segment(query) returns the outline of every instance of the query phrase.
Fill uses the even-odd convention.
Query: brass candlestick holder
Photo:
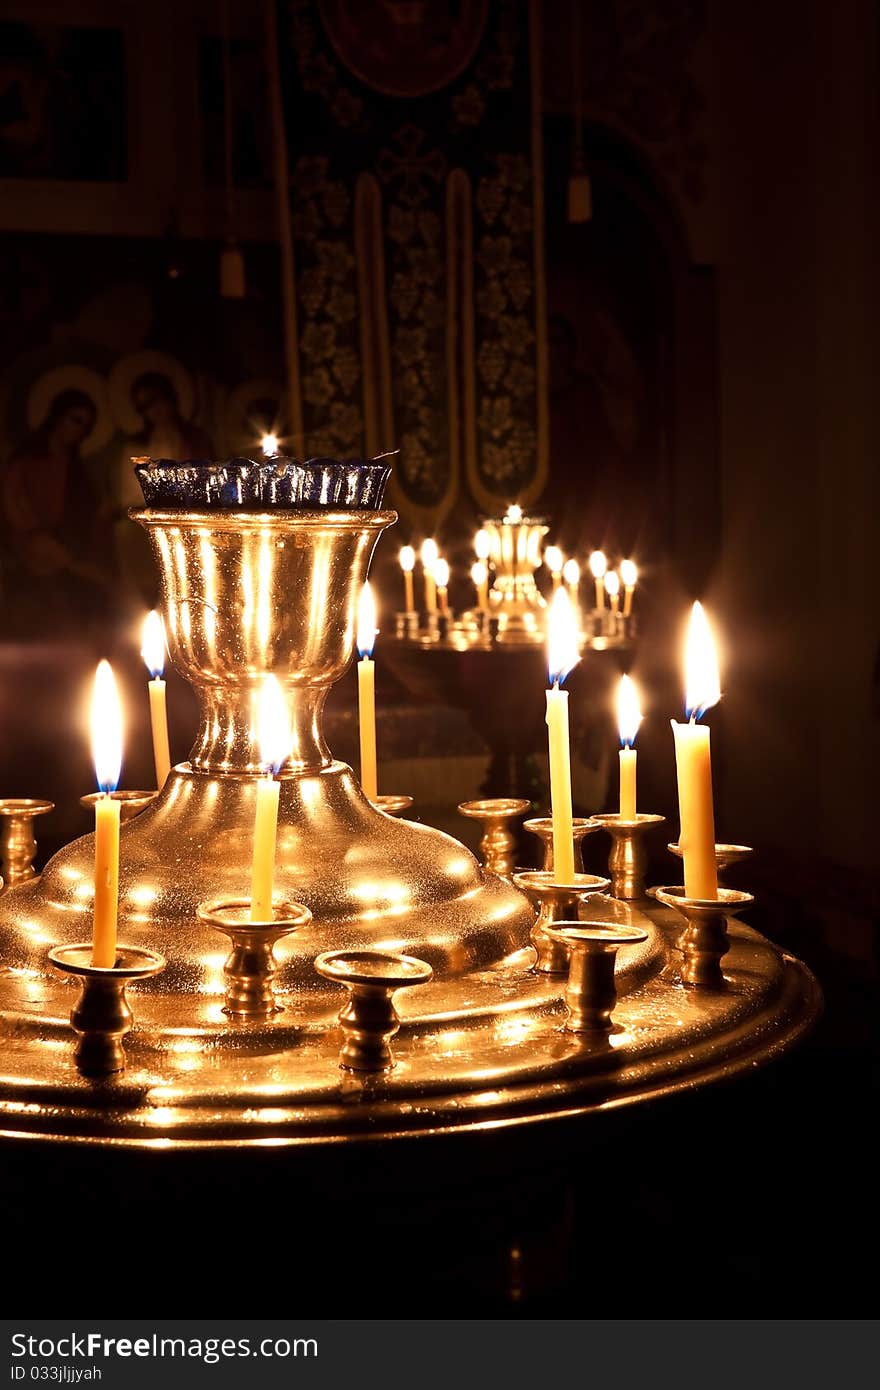
[[[742,845],[722,844],[715,844],[715,856],[719,883],[729,868],[733,867],[743,862],[752,855],[753,851],[752,847]],[[667,844],[668,851],[679,859],[683,858],[680,844],[676,842]]]
[[[614,814],[597,815],[592,817],[598,826],[608,831],[612,838],[612,845],[609,860],[613,896],[628,902],[645,897],[645,879],[646,857],[644,840],[647,833],[666,821],[662,815],[640,813],[633,819],[626,819]]]
[[[605,892],[611,886],[608,879],[585,873],[576,873],[569,883],[556,883],[552,873],[545,870],[531,870],[514,873],[513,883],[528,896],[538,910],[538,915],[531,931],[531,941],[537,953],[536,971],[549,974],[566,974],[569,967],[569,956],[566,944],[550,935],[547,929],[555,923],[575,919],[579,903],[586,896]]]
[[[457,808],[464,817],[482,822],[486,825],[480,843],[480,851],[485,869],[504,878],[509,878],[513,871],[515,862],[516,838],[511,829],[512,824],[529,810],[532,802],[519,798],[491,798],[460,803]]]
[[[731,947],[727,929],[728,918],[736,916],[753,903],[754,897],[750,893],[719,887],[717,900],[692,899],[686,897],[684,886],[654,888],[654,898],[684,916],[687,925],[678,940],[678,946],[684,956],[682,979],[686,985],[705,990],[717,991],[724,988],[725,980],[721,967],[721,961]]]
[[[252,1019],[265,1018],[281,1010],[275,999],[274,980],[278,968],[272,948],[277,941],[311,922],[311,912],[303,904],[284,898],[273,901],[272,920],[250,921],[250,897],[217,898],[198,905],[197,914],[201,921],[220,930],[231,939],[232,949],[224,965],[224,974],[227,982],[224,1012],[233,1017]]]
[[[36,818],[54,810],[54,803],[45,800],[28,798],[0,798],[0,855],[2,859],[2,879],[0,883],[0,891],[10,888],[33,877],[35,873],[33,863],[37,847],[33,823]]]
[[[370,801],[374,808],[396,818],[401,816],[413,806],[413,796],[402,794],[383,794]]]
[[[395,992],[402,988],[427,982],[433,975],[431,965],[408,955],[365,950],[326,952],[315,958],[315,970],[326,979],[343,984],[349,990],[349,998],[339,1015],[344,1041],[339,1060],[340,1067],[353,1071],[382,1072],[394,1066],[390,1041],[401,1025],[392,1000]]]
[[[120,820],[122,824],[128,823],[141,813],[149,805],[154,801],[158,794],[158,790],[118,790],[108,794],[112,799],[120,803]],[[81,805],[87,809],[92,809],[98,800],[102,799],[105,794],[98,791],[79,797]]]
[[[625,928],[599,923],[585,923],[578,921],[560,921],[547,928],[548,936],[571,954],[565,1002],[568,1008],[566,1031],[604,1035],[612,1031],[612,1016],[616,1001],[615,964],[618,950],[622,947],[641,944],[647,940],[647,932],[636,927]]]
[[[157,975],[165,969],[165,958],[157,952],[125,947],[118,947],[114,966],[108,969],[91,965],[92,943],[78,943],[51,949],[47,958],[58,970],[76,977],[81,984],[81,996],[70,1016],[70,1023],[80,1038],[75,1051],[76,1065],[84,1076],[95,1077],[109,1075],[125,1069],[125,1054],[122,1040],[132,1026],[133,1016],[124,991],[129,982]]]
[[[553,832],[553,823],[551,817],[530,818],[524,822],[524,828],[540,840],[543,848],[543,862],[542,866],[545,871],[552,871],[554,867]],[[599,827],[595,818],[573,818],[574,858],[575,872],[583,872],[583,839]]]

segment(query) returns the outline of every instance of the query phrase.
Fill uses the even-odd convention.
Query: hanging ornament
[[[568,185],[568,223],[584,223],[592,220],[592,193],[590,177],[586,169],[583,146],[582,73],[581,42],[580,0],[572,0],[572,46],[573,80],[574,132],[572,169]]]

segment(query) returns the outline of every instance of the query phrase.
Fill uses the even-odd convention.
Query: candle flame
[[[261,763],[271,776],[276,776],[289,754],[291,743],[291,734],[287,704],[281,685],[275,675],[265,675],[259,694],[258,711],[258,738]]]
[[[370,584],[367,580],[362,588],[358,606],[357,632],[356,641],[359,657],[371,657],[377,632],[377,604]]]
[[[564,558],[563,553],[560,548],[554,545],[550,545],[545,548],[543,555],[544,562],[548,569],[552,574],[556,575],[562,572],[564,564]]]
[[[696,720],[710,708],[717,704],[721,697],[720,680],[717,652],[705,611],[699,602],[695,602],[692,609],[686,644],[685,659],[686,694],[686,715],[691,720]]]
[[[488,570],[485,563],[478,560],[472,565],[470,573],[472,581],[475,586],[479,587],[486,583],[488,578]]]
[[[400,566],[403,571],[408,573],[413,571],[415,564],[416,557],[414,548],[409,545],[401,547],[399,558]]]
[[[580,576],[580,567],[578,563],[575,559],[570,559],[563,565],[563,577],[566,584],[575,587],[579,584]]]
[[[560,587],[556,592],[550,605],[548,623],[548,661],[550,684],[561,685],[580,659],[579,650],[577,615],[566,590]]]
[[[420,557],[425,573],[432,574],[439,556],[439,550],[436,541],[431,538],[423,540],[420,550]]]
[[[633,746],[642,718],[637,688],[629,675],[623,675],[618,688],[617,714],[620,742],[625,748]]]
[[[607,559],[604,553],[600,550],[596,550],[589,555],[589,566],[592,574],[595,579],[599,579],[603,577],[607,568]]]
[[[450,571],[448,562],[442,558],[438,558],[435,564],[434,571],[434,578],[438,588],[442,589],[448,586]]]
[[[634,588],[636,584],[638,576],[638,570],[634,561],[630,559],[625,559],[620,562],[619,568],[621,580],[626,588]]]
[[[106,794],[116,790],[120,779],[123,737],[121,704],[113,671],[108,661],[102,660],[96,669],[91,710],[91,734],[92,752],[98,787]]]
[[[508,506],[504,519],[507,523],[518,524],[522,521],[523,515],[523,510],[521,506],[517,504],[512,504]]]
[[[620,588],[620,580],[617,571],[607,571],[604,577],[604,585],[606,593],[611,597],[618,596]]]
[[[163,620],[157,610],[151,610],[145,618],[142,629],[141,655],[153,679],[162,677],[164,671],[166,642]]]
[[[276,434],[270,432],[263,435],[261,441],[261,448],[265,457],[277,456],[279,449],[279,440]]]
[[[491,541],[488,531],[484,529],[480,529],[476,534],[474,544],[475,554],[479,560],[486,561],[489,557],[491,546]]]

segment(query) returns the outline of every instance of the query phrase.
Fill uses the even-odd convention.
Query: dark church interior
[[[185,1316],[197,1273],[212,1269],[216,1315],[362,1318],[863,1318],[876,1237],[872,1133],[876,1062],[880,859],[874,796],[880,769],[880,585],[877,584],[878,12],[869,0],[4,0],[0,7],[0,1185],[13,1310],[88,1313],[89,1274],[104,1272],[103,1312]],[[618,977],[617,1060],[573,1032],[574,944],[566,977],[539,973],[527,925],[517,990],[551,990],[528,1004],[550,1072],[514,1038],[535,1097],[505,1108],[500,1053],[505,1004],[490,1023],[458,1022],[450,1053],[418,1026],[419,988],[400,988],[401,1028],[386,1081],[336,1067],[345,992],[310,961],[356,937],[334,937],[328,882],[354,851],[310,809],[321,777],[298,755],[319,722],[350,806],[376,802],[364,780],[363,670],[374,659],[378,790],[413,798],[385,834],[441,832],[422,872],[437,873],[452,840],[485,892],[521,922],[520,871],[550,873],[521,817],[548,817],[559,839],[546,649],[528,625],[564,597],[581,645],[565,690],[569,818],[624,817],[615,695],[630,674],[640,695],[638,806],[666,819],[642,844],[647,885],[678,884],[682,769],[669,723],[681,719],[688,614],[702,604],[717,642],[721,697],[698,727],[710,730],[718,844],[750,846],[724,886],[755,898],[729,932],[788,981],[748,1016],[757,979],[732,970],[718,991],[679,987],[704,1068],[628,1080],[626,1038],[641,1038],[634,1001],[649,965]],[[212,887],[207,865],[239,855],[250,872],[250,826],[219,819],[195,868],[169,830],[145,841],[149,817],[180,815],[204,750],[200,706],[235,667],[255,700],[258,675],[287,679],[294,706],[318,681],[306,664],[345,617],[348,646],[300,721],[282,786],[276,886],[308,905],[315,947],[271,1028],[222,1014],[224,940],[215,929],[216,1002],[174,962],[180,936],[126,920],[126,845],[140,844],[171,900],[174,872],[205,896],[239,891],[232,870]],[[222,593],[235,505],[151,501],[139,484],[181,490],[223,461],[222,478],[282,485],[302,464],[390,466],[369,576],[378,614],[366,653],[354,647],[352,587],[323,598],[280,582],[250,644],[223,652],[207,640],[224,621]],[[74,980],[46,971],[46,951],[91,935],[91,882],[67,911],[53,886],[65,865],[91,864],[96,785],[88,701],[97,662],[111,662],[123,711],[122,788],[160,799],[120,827],[119,943],[160,949],[166,971],[130,984],[126,1071],[111,1079],[78,1075],[69,1020]],[[447,1011],[514,957],[490,910],[447,943],[447,904],[417,930],[395,925],[393,904],[376,942],[424,958]],[[164,617],[171,782],[162,786],[140,624],[156,608]],[[521,799],[512,843],[494,875],[478,799]],[[161,1119],[214,1067],[213,1107],[180,1145]],[[298,1047],[311,1087],[349,1117],[309,1131],[289,1079]],[[440,1095],[443,1056],[462,1067],[467,1027],[476,1069],[440,1123],[417,1118]],[[648,918],[670,931],[676,904],[602,889],[610,922]],[[227,1042],[185,1058],[187,988]],[[291,531],[271,561],[319,570],[326,535]],[[266,1138],[211,1127],[237,1086]],[[151,1038],[166,984],[173,991],[174,1076]],[[610,839],[590,832],[582,841],[584,876],[608,884]],[[259,795],[264,753],[242,772],[204,762],[222,787]],[[528,575],[509,580],[504,538],[521,525]],[[483,1074],[486,1123],[458,1121]],[[278,654],[307,620],[301,669]],[[426,1087],[405,1106],[399,1088],[423,1065]],[[14,821],[26,798],[52,803],[44,818]],[[211,940],[204,915],[168,908]],[[423,543],[439,545],[442,567],[429,570]]]

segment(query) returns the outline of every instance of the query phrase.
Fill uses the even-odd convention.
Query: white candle
[[[604,598],[605,594],[604,579],[607,567],[607,560],[605,555],[600,549],[591,553],[589,557],[589,566],[595,582],[595,604],[597,609],[602,610],[604,606]]]
[[[684,864],[685,895],[695,899],[717,899],[717,875],[712,784],[710,729],[697,723],[701,715],[720,700],[720,680],[716,650],[704,611],[699,603],[694,603],[686,647],[686,712],[689,722],[682,725],[673,720],[680,814],[679,842]]]
[[[624,585],[624,600],[623,617],[629,617],[631,613],[634,590],[638,576],[637,565],[630,559],[623,559],[620,564],[620,578]]]
[[[577,561],[572,558],[565,562],[562,573],[564,581],[567,587],[570,601],[576,608],[578,604],[578,594],[580,578],[580,567]]]
[[[399,559],[404,578],[405,594],[405,612],[410,613],[415,610],[413,577],[413,572],[415,564],[415,551],[412,546],[408,545],[401,548]]]
[[[619,596],[620,582],[618,574],[614,570],[606,572],[604,579],[604,589],[609,598],[612,613],[616,615],[619,610]]]
[[[97,783],[103,795],[95,804],[95,855],[92,966],[112,969],[116,959],[118,904],[120,802],[110,796],[119,783],[122,755],[122,713],[115,678],[108,662],[102,659],[96,671],[91,711],[91,741]]]
[[[375,701],[375,666],[372,656],[376,633],[376,602],[370,585],[367,581],[363,587],[359,601],[357,631],[357,646],[360,658],[358,665],[359,727],[361,774],[361,783],[365,796],[373,802],[378,796]]]
[[[543,552],[543,560],[551,575],[553,593],[560,587],[563,568],[565,563],[563,553],[560,548],[554,545],[548,545]]]
[[[642,718],[637,691],[634,683],[628,675],[624,675],[621,679],[618,691],[617,710],[619,734],[622,747],[619,751],[620,777],[619,815],[622,820],[635,820],[637,813],[637,752],[633,745]]]
[[[442,615],[448,615],[449,611],[448,598],[449,566],[446,560],[438,557],[434,569],[434,578],[436,586],[439,611]]]
[[[426,609],[429,615],[437,612],[436,587],[434,576],[434,568],[439,557],[437,542],[430,538],[422,542],[420,553],[424,577]]]
[[[560,687],[579,659],[576,615],[566,591],[559,588],[551,603],[548,626],[548,662],[550,686],[547,692],[547,714],[553,835],[554,877],[557,883],[571,883],[575,872],[570,761],[570,744],[568,710],[568,693]]]
[[[170,770],[170,757],[166,699],[166,686],[163,678],[166,646],[164,626],[157,610],[152,610],[147,616],[143,623],[141,654],[151,675],[148,685],[149,693],[154,763],[157,787],[162,790]]]
[[[280,786],[277,776],[290,751],[291,735],[286,701],[280,684],[274,675],[266,675],[260,691],[258,710],[258,731],[260,762],[266,770],[266,776],[257,782],[252,865],[250,921],[271,921],[273,917],[273,893]]]

